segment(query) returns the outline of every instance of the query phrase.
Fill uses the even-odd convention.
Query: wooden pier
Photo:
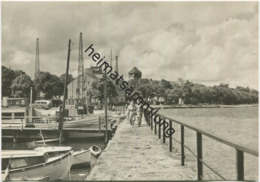
[[[14,142],[17,142],[17,140],[24,140],[41,139],[40,133],[41,131],[45,139],[51,139],[56,138],[59,136],[59,132],[58,127],[54,126],[53,128],[52,124],[49,128],[47,123],[45,127],[41,128],[33,127],[25,127],[25,124],[22,123],[20,127],[19,123],[18,125],[14,125],[10,124],[10,127],[7,126],[3,127],[2,125],[2,138],[5,139],[13,139]],[[105,136],[106,128],[104,123],[101,118],[102,117],[97,116],[95,121],[94,119],[89,125],[78,127],[71,127],[63,128],[64,140],[70,139],[81,138],[91,138],[95,137],[104,138]],[[117,124],[121,118],[120,119],[120,116],[108,122],[109,126],[107,128],[109,137],[111,137],[115,130],[117,126]]]
[[[166,138],[164,128],[158,123],[154,122],[155,116],[151,116],[150,114],[145,114],[146,122],[142,120],[142,127],[133,126],[126,120],[119,125],[113,138],[109,143],[99,158],[96,165],[92,170],[86,180],[94,181],[95,180],[200,180],[206,180],[206,176],[204,173],[204,168],[208,168],[214,175],[215,173],[216,180],[232,180],[215,170],[213,166],[207,163],[203,159],[203,137],[205,136],[213,140],[233,148],[235,152],[234,158],[236,159],[236,163],[234,167],[236,170],[236,180],[241,181],[245,180],[244,159],[244,154],[251,155],[258,161],[258,151],[231,141],[220,136],[217,136],[193,126],[184,123],[162,115],[159,116],[172,127],[172,126],[181,128],[180,133],[180,140],[178,140],[174,137]],[[185,143],[184,131],[187,128],[196,132],[196,138],[193,138],[198,150],[195,152],[190,149]],[[186,161],[185,152],[189,152],[194,155],[198,165],[193,165]],[[173,149],[173,140],[177,142],[181,147],[181,151],[177,154]],[[148,123],[149,127],[145,124]]]
[[[2,138],[8,139],[6,138],[12,139],[16,141],[20,139],[41,139],[41,137],[39,134],[41,130],[43,134],[45,139],[57,138],[59,135],[59,133],[57,129],[39,128],[25,128],[22,130],[15,128],[4,128],[6,129],[2,129]],[[98,130],[100,129],[94,129],[76,128],[65,128],[64,130],[63,128],[65,140],[69,138],[71,139],[74,138],[79,138],[98,137],[104,137],[105,130],[104,129]],[[107,132],[112,133],[112,129]]]
[[[136,126],[130,126],[128,121],[124,120],[118,127],[113,139],[109,141],[108,145],[99,158],[95,166],[86,180],[160,180],[196,180],[196,172],[188,165],[182,167],[180,160],[180,156],[168,150],[168,146],[162,143],[153,133],[143,120],[141,127]]]

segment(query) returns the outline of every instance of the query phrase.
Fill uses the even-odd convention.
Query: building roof
[[[89,74],[91,73],[85,72],[84,71],[85,77],[87,75],[89,77],[93,79],[97,79],[98,77],[94,75]],[[82,74],[80,74],[80,75],[73,79],[73,81],[78,79],[78,78],[82,76]]]
[[[93,79],[97,79],[97,75],[96,77],[93,73],[93,75],[87,72],[84,73],[84,74]]]
[[[137,67],[133,67],[128,73],[130,74],[137,73],[141,73],[141,72]]]

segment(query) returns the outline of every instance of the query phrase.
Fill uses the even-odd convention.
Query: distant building
[[[103,76],[102,69],[98,67],[89,67],[91,68],[86,68],[84,71],[84,77],[86,77],[82,80],[85,80],[85,92],[83,93],[79,93],[81,99],[82,97],[89,100],[90,100],[92,106],[93,105],[100,105],[100,101],[96,98],[92,97],[91,100],[90,99],[90,97],[86,98],[88,91],[90,91],[92,87],[92,83]],[[67,98],[67,104],[70,105],[74,105],[77,98],[77,82],[79,78],[83,75],[80,75],[71,82],[67,87],[68,91]],[[116,97],[111,99],[111,103],[114,104],[115,104],[125,103],[125,92],[120,89],[117,88],[117,92],[118,96]],[[85,94],[85,95],[82,94],[86,93]]]
[[[85,80],[85,88],[84,88],[86,92],[85,93],[91,89],[91,86],[94,81],[95,80],[102,77],[102,71],[99,67],[100,71],[98,71],[96,67],[93,67],[85,69],[84,75],[85,75],[83,80]],[[69,84],[68,84],[67,88],[68,90],[67,99],[77,99],[77,84],[79,78],[83,75],[81,75],[76,78]],[[79,97],[85,97],[87,96],[82,94],[84,93],[79,93]],[[101,75],[100,73],[101,70]]]
[[[89,67],[91,68],[86,68],[84,73],[86,73],[90,75],[90,76],[94,76],[98,78],[101,78],[103,74],[102,71],[103,70],[99,67]]]
[[[179,106],[180,105],[184,104],[183,100],[181,99],[183,98],[179,98],[178,101]]]
[[[118,95],[118,96],[114,98],[111,100],[113,104],[125,104],[126,100],[125,90],[124,92],[121,88],[117,87],[116,86],[116,91]]]
[[[142,73],[138,68],[134,67],[128,72],[129,77],[129,81],[131,79],[140,79],[142,77]]]

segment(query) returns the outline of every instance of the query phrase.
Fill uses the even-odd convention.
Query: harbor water
[[[242,108],[206,108],[168,109],[160,110],[159,113],[174,119],[198,128],[211,134],[219,136],[234,142],[251,148],[258,151],[258,107],[244,107]],[[203,160],[224,177],[228,179],[236,180],[236,150],[233,148],[207,137],[203,135]],[[258,157],[257,157],[244,153],[245,163],[245,167],[244,171],[246,180],[258,180]],[[185,144],[196,154],[197,149],[196,146],[196,132],[185,127],[184,134]],[[194,166],[194,170],[196,170],[196,158],[185,148],[185,155],[187,163]],[[209,180],[221,180],[204,165],[203,169],[204,171],[204,177]],[[180,141],[180,125],[173,122],[173,127],[176,131],[173,135],[174,138]],[[174,141],[173,145],[175,151],[180,152],[180,144]]]
[[[243,108],[204,108],[168,109],[159,110],[159,113],[171,118],[196,127],[211,134],[227,139],[235,143],[241,144],[258,151],[258,107],[245,107]],[[228,180],[236,180],[236,150],[233,148],[207,137],[203,135],[203,160],[211,167]],[[105,149],[104,139],[98,138],[82,138],[78,139],[69,140],[64,145],[73,147],[74,150],[88,149],[91,145],[96,145],[102,149]],[[258,158],[245,153],[245,180],[258,180]],[[70,172],[71,180],[75,181],[80,180],[84,180],[90,172],[90,166],[83,166],[80,168],[71,170]],[[195,154],[197,150],[196,145],[196,132],[185,127],[185,145],[189,147]],[[16,144],[9,140],[9,141],[2,140],[2,150],[11,149],[16,149],[14,150],[23,149],[21,150],[28,149],[26,141],[18,141]],[[194,171],[196,171],[197,159],[185,148],[185,153],[186,165],[193,166]],[[222,180],[217,176],[204,165],[203,169],[204,173],[204,179],[209,180]],[[180,141],[180,125],[175,123],[174,122],[173,127],[176,131],[173,135],[174,138]],[[180,154],[180,144],[174,141],[173,143],[174,151]],[[68,181],[69,179],[69,175],[63,180]],[[58,145],[57,143],[53,143],[50,145]]]

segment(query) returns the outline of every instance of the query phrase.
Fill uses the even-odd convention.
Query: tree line
[[[24,72],[20,70],[13,70],[4,66],[2,66],[2,97],[8,96],[9,97],[24,97],[29,98],[30,94],[30,88],[32,87],[34,93],[43,93],[45,99],[51,99],[57,96],[59,97],[59,96],[63,95],[64,84],[65,80],[65,74],[58,76],[54,74],[52,74],[48,72],[40,72],[39,76],[37,78],[33,79]],[[70,83],[73,79],[73,78],[72,74],[68,75],[68,83]],[[35,100],[36,96],[36,94],[33,94],[34,98],[32,99]]]
[[[130,85],[134,87],[137,92],[145,99],[157,97],[163,97],[166,104],[178,104],[180,98],[186,104],[194,104],[192,105],[201,104],[224,104],[228,105],[239,104],[253,104],[258,103],[258,91],[247,87],[238,86],[235,88],[230,88],[228,84],[224,84],[222,83],[218,85],[212,86],[206,86],[201,84],[195,83],[188,81],[184,81],[183,79],[179,79],[173,83],[163,79],[160,81],[149,79],[145,79],[134,80],[134,79],[127,82],[131,84]]]
[[[140,79],[132,79],[128,81],[129,85],[133,87],[137,93],[139,93],[143,98],[148,100],[157,97],[163,97],[165,100],[164,104],[178,104],[180,98],[186,104],[225,104],[229,105],[234,104],[253,104],[258,103],[258,91],[247,87],[238,86],[235,88],[230,88],[228,84],[221,84],[213,86],[209,86],[182,80],[184,79],[178,79],[174,83],[163,79],[159,81],[145,78]],[[19,97],[29,97],[30,93],[30,88],[33,87],[34,93],[39,92],[43,93],[45,99],[51,99],[57,96],[63,95],[64,84],[65,80],[65,73],[59,76],[46,72],[41,72],[38,78],[32,80],[26,73],[20,70],[13,70],[2,65],[2,96],[6,96],[10,97],[15,95]],[[104,96],[104,77],[94,81],[91,88],[88,92],[88,96],[98,98],[102,103]],[[117,90],[118,90],[113,82],[108,77],[107,82],[107,90],[108,98],[113,98],[118,95]],[[68,84],[74,79],[71,73],[68,77]]]

